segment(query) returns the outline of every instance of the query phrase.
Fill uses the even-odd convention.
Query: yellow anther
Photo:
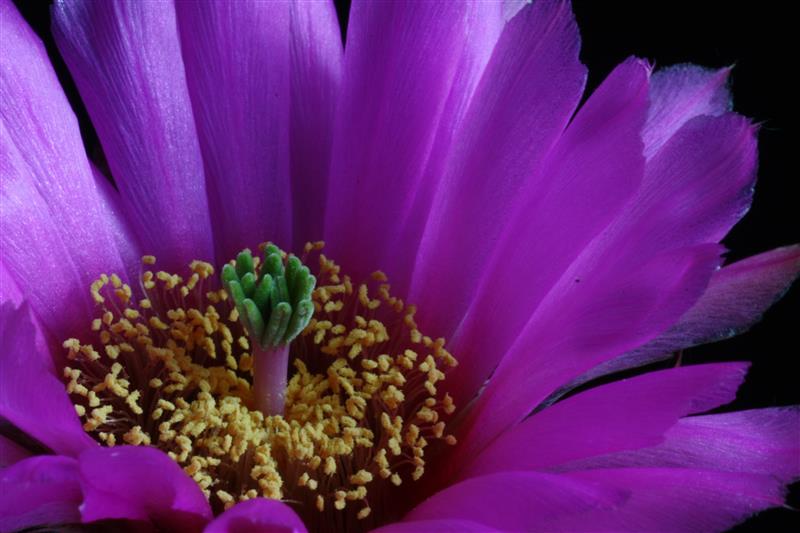
[[[100,407],[100,399],[97,395],[97,393],[92,390],[90,390],[90,391],[86,393],[86,397],[89,402],[89,407]]]
[[[104,347],[105,352],[108,357],[112,360],[117,359],[120,353],[120,349],[119,346],[109,344]]]
[[[336,461],[331,457],[327,457],[325,460],[324,473],[327,475],[333,475],[336,471]]]
[[[151,326],[157,329],[161,330],[165,330],[169,329],[169,326],[163,322],[160,318],[156,316],[152,316],[148,321]]]
[[[137,403],[137,401],[140,396],[140,391],[136,390],[126,396],[126,403],[135,414],[140,415],[144,412]]]
[[[99,432],[98,434],[101,440],[106,443],[107,446],[111,447],[115,446],[116,442],[116,436],[112,433],[103,432]]]
[[[350,477],[350,482],[355,485],[364,485],[372,481],[373,477],[372,474],[367,471],[362,469],[355,474]]]
[[[215,492],[216,496],[221,500],[223,504],[233,503],[234,499],[232,495],[227,492],[223,490],[218,490]]]
[[[414,322],[415,308],[392,296],[385,274],[378,272],[363,284],[353,283],[334,262],[320,254],[317,287],[312,294],[316,314],[292,346],[296,369],[287,385],[284,416],[266,416],[248,407],[253,405],[251,341],[245,336],[237,312],[224,290],[208,291],[202,287],[214,268],[206,262],[193,262],[186,279],[171,273],[145,271],[141,279],[148,298],[130,302],[131,291],[118,276],[101,276],[93,287],[105,306],[103,316],[90,325],[104,347],[100,353],[72,338],[63,345],[76,361],[63,375],[85,428],[107,447],[119,442],[136,445],[152,444],[164,450],[196,481],[205,495],[226,508],[242,500],[260,497],[296,500],[299,488],[314,492],[314,507],[323,512],[328,498],[338,511],[346,508],[347,502],[362,501],[352,516],[362,519],[371,515],[370,502],[383,501],[382,486],[402,484],[401,474],[411,464],[407,479],[418,479],[425,471],[426,438],[455,442],[440,418],[456,409],[450,396],[438,394],[445,364],[452,367],[454,360],[444,347],[444,340],[425,337]],[[306,253],[317,253],[320,248],[317,244],[306,246]],[[108,291],[117,292],[118,299],[108,299]]]
[[[91,284],[90,288],[90,292],[93,299],[97,304],[101,304],[105,302],[105,298],[100,294],[100,290],[104,287],[105,283],[101,280],[96,280]]]
[[[455,406],[452,397],[447,392],[444,397],[442,402],[443,404],[443,408],[446,414],[452,414],[455,410]]]
[[[75,357],[79,351],[81,347],[80,342],[76,338],[72,338],[65,340],[62,344],[63,348],[67,349],[69,351],[68,356],[71,359]]]
[[[248,350],[250,349],[249,342],[246,336],[239,336],[237,340],[238,343],[242,350]]]
[[[100,354],[90,345],[83,345],[80,349],[80,353],[84,355],[87,359],[91,361],[95,361],[100,358]]]
[[[335,497],[334,505],[335,509],[342,511],[346,506],[346,491],[336,491],[334,495]]]

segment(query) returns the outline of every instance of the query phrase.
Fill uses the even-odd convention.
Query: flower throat
[[[271,245],[262,245],[264,260],[245,251],[222,269],[223,289],[208,262],[192,261],[187,278],[152,269],[157,259],[145,255],[140,300],[117,275],[102,275],[90,289],[101,311],[84,343],[74,338],[63,342],[69,357],[64,372],[67,390],[86,431],[104,445],[150,445],[162,449],[196,481],[218,513],[240,501],[258,497],[281,499],[300,514],[310,531],[363,531],[387,522],[406,512],[410,498],[402,496],[403,484],[421,479],[427,461],[456,440],[445,432],[445,420],[455,409],[451,398],[437,389],[446,369],[457,364],[442,340],[423,335],[414,321],[415,308],[392,296],[385,275],[376,271],[366,283],[356,285],[322,252],[323,243],[308,243],[299,259]],[[315,279],[306,265],[316,260]]]

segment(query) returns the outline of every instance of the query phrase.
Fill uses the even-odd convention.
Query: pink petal
[[[182,267],[193,259],[214,259],[202,162],[185,77],[172,2],[92,2],[76,0],[72,2],[57,2],[53,8],[53,33],[60,50],[71,72],[99,136],[112,173],[121,193],[123,208],[142,245],[143,251],[160,256],[166,269]]]
[[[522,335],[502,361],[476,405],[453,460],[459,461],[477,452],[505,429],[523,419],[543,399],[557,387],[595,365],[658,334],[676,320],[701,294],[718,262],[721,249],[718,245],[704,245],[668,251],[646,260],[634,256],[621,259],[630,252],[626,247],[618,248],[621,257],[583,266],[574,265],[562,278],[533,316]]]
[[[679,322],[662,336],[634,352],[630,356],[644,357],[658,353],[662,354],[697,345],[724,339],[743,332],[760,320],[762,314],[783,295],[797,277],[800,270],[800,245],[776,249],[729,265],[714,274],[708,288],[699,301],[681,317]]]
[[[95,165],[91,164],[92,170],[100,197],[103,209],[110,214],[109,229],[119,250],[126,269],[125,272],[115,272],[120,276],[129,280],[136,280],[133,285],[135,286],[140,278],[142,269],[141,260],[143,253],[138,242],[138,238],[133,229],[125,218],[121,197],[108,178]],[[114,271],[109,269],[109,273]]]
[[[408,292],[417,252],[423,232],[427,223],[436,192],[451,163],[451,156],[468,134],[469,120],[473,102],[478,106],[477,91],[484,77],[492,77],[486,71],[502,31],[512,17],[498,2],[475,2],[466,4],[470,15],[461,54],[455,67],[451,86],[445,102],[422,174],[411,184],[413,188],[403,207],[403,215],[393,225],[384,229],[389,246],[384,246],[382,258],[378,261],[390,273],[395,292],[405,296]]]
[[[544,404],[549,404],[568,391],[588,381],[604,375],[649,364],[672,357],[674,352],[694,346],[724,339],[744,332],[761,319],[762,314],[779,299],[797,277],[800,270],[800,245],[777,249],[731,264],[714,273],[707,289],[701,298],[668,331],[645,345],[595,367],[552,395]]]
[[[27,450],[15,442],[0,434],[0,468],[4,468],[31,456],[31,452]]]
[[[334,124],[334,141],[326,216],[325,239],[332,255],[359,278],[379,268],[385,269],[402,294],[407,286],[411,265],[421,229],[419,219],[411,219],[414,202],[424,205],[421,215],[426,213],[441,165],[450,145],[453,130],[460,124],[503,24],[500,5],[492,2],[362,2],[352,4],[343,68],[341,96]],[[403,263],[383,259],[394,253],[398,253]]]
[[[536,193],[537,180],[533,177],[564,129],[580,99],[585,79],[585,69],[578,60],[580,37],[568,2],[544,0],[523,8],[505,27],[453,144],[447,167],[432,204],[419,250],[410,252],[417,262],[409,300],[420,304],[418,319],[424,329],[448,338],[469,304],[479,277],[517,201]]]
[[[710,533],[724,531],[758,511],[783,504],[783,491],[780,483],[770,476],[683,469],[651,469],[624,468],[582,471],[569,475],[577,480],[602,483],[630,493],[630,497],[617,510],[589,512],[582,516],[564,517],[547,530],[574,533],[607,531],[628,532],[658,531]]]
[[[292,183],[292,208],[294,248],[298,251],[306,242],[318,240],[324,236],[324,216],[327,197],[327,185],[333,138],[333,123],[342,77],[343,44],[335,8],[332,2],[293,2],[291,6],[290,29],[291,44],[290,87],[291,94],[290,117],[290,160]]]
[[[430,520],[408,521],[398,522],[372,530],[372,533],[482,533],[503,533],[499,529],[475,522],[453,519],[451,520]]]
[[[138,447],[120,446],[111,448],[99,446],[85,450],[79,457],[80,479],[84,497],[81,513],[83,522],[111,519],[124,519],[150,522],[154,527],[167,531],[201,531],[206,522],[212,518],[211,509],[199,486],[176,463],[160,450],[147,446]]]
[[[459,367],[448,375],[448,388],[458,404],[465,404],[485,380],[510,346],[533,311],[558,278],[592,238],[605,228],[640,185],[644,170],[640,132],[644,121],[647,103],[648,65],[638,60],[629,60],[618,67],[583,106],[543,163],[543,167],[526,185],[526,190],[480,277],[470,283],[477,286],[475,296],[451,341],[450,349],[459,356]]]
[[[690,413],[701,412],[732,401],[749,365],[738,363],[683,367],[652,373],[594,388],[558,403],[538,413],[501,435],[468,465],[460,476],[467,477],[508,470],[553,468],[562,463],[621,450],[640,448],[660,443],[668,429],[677,423],[679,418]]]
[[[23,295],[14,278],[0,259],[0,303],[11,302],[15,307],[19,306],[23,299]]]
[[[577,462],[566,467],[571,469],[635,467],[664,467],[715,470],[769,475],[783,483],[789,483],[800,479],[800,407],[788,407],[763,409],[684,418],[666,433],[664,442],[652,447],[610,454]]]
[[[756,175],[756,144],[755,127],[745,118],[731,112],[718,117],[702,116],[691,119],[675,134],[647,164],[644,185],[623,225],[636,223],[638,227],[637,236],[650,242],[650,246],[657,249],[667,245],[675,246],[720,241],[749,208]]]
[[[489,440],[505,426],[519,420],[549,394],[588,369],[655,338],[678,320],[704,292],[720,250],[710,243],[720,240],[748,206],[755,170],[755,141],[753,128],[743,117],[728,114],[718,117],[700,116],[688,121],[647,164],[642,189],[617,219],[587,247],[549,292],[528,323],[520,338],[501,362],[472,418],[478,421],[481,412],[492,413],[474,436],[476,443]],[[479,449],[462,445],[459,452],[467,455]]]
[[[307,531],[303,523],[294,511],[283,502],[264,498],[257,498],[238,503],[215,519],[204,529],[204,533],[303,533]]]
[[[2,37],[3,68],[0,77],[0,94],[2,121],[0,125],[0,210],[3,298],[18,302],[21,294],[27,298],[36,313],[57,337],[72,336],[76,328],[87,323],[92,308],[88,290],[90,283],[101,273],[111,268],[124,273],[120,251],[113,238],[113,217],[105,210],[82,145],[78,124],[61,88],[42,44],[22,19],[11,2],[5,1],[0,4],[0,33]]]
[[[20,531],[30,527],[54,526],[80,522],[79,506],[82,500],[82,496],[78,478],[78,468],[75,459],[66,457],[49,455],[28,458],[0,471],[0,532]]]
[[[205,165],[210,208],[218,255],[222,261],[232,258],[245,247],[253,248],[262,241],[272,240],[286,247],[290,241],[291,229],[289,161],[290,45],[290,5],[285,2],[216,1],[212,2],[177,2],[176,9],[188,85]]]
[[[730,68],[713,70],[690,64],[680,64],[657,70],[651,80],[650,103],[647,123],[642,133],[645,144],[645,155],[650,158],[691,118],[701,115],[717,116],[731,110],[731,97],[727,84]]]
[[[11,303],[4,303],[0,309],[0,409],[0,416],[4,417],[18,428],[59,454],[76,456],[85,449],[95,447],[95,442],[83,431],[77,415],[67,395],[63,382],[54,374],[52,361],[44,345],[41,333],[31,321],[29,305],[25,304],[16,310]]]
[[[598,483],[585,483],[563,476],[532,472],[504,472],[470,479],[450,486],[424,501],[406,515],[405,520],[411,521],[426,520],[463,520],[480,523],[497,529],[512,531],[539,531],[551,521],[565,515],[584,512],[595,507],[605,507],[617,504],[625,494]]]

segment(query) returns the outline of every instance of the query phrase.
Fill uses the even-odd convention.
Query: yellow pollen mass
[[[63,371],[65,385],[85,430],[105,446],[120,444],[156,446],[168,454],[196,481],[218,513],[238,502],[257,497],[281,499],[294,508],[307,523],[337,522],[355,530],[374,524],[387,497],[381,495],[404,483],[419,480],[425,473],[427,460],[456,442],[445,426],[456,408],[450,395],[439,392],[439,384],[456,362],[442,340],[423,335],[413,318],[417,309],[392,296],[386,275],[378,271],[363,283],[352,281],[334,262],[321,253],[322,242],[306,244],[301,261],[316,260],[317,285],[311,297],[315,312],[307,326],[291,344],[284,414],[266,416],[256,408],[252,391],[254,360],[251,343],[231,299],[220,286],[211,264],[195,260],[182,275],[157,270],[155,256],[144,256],[140,288],[137,293],[116,274],[104,275],[89,288],[99,315],[88,326],[90,344],[71,338],[63,342],[69,364]]]

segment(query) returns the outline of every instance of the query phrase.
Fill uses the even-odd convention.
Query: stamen
[[[385,275],[377,273],[365,283],[356,284],[320,252],[321,243],[307,245],[301,261],[317,254],[319,286],[311,288],[307,299],[298,297],[297,284],[286,283],[286,295],[274,298],[295,308],[307,300],[315,311],[294,340],[276,336],[265,346],[265,335],[253,336],[244,301],[215,286],[217,279],[210,263],[192,262],[188,276],[144,270],[139,295],[115,276],[104,276],[91,286],[101,311],[85,332],[96,340],[90,345],[71,338],[63,344],[70,365],[62,369],[66,387],[86,431],[105,447],[121,444],[156,446],[169,455],[198,483],[217,513],[247,498],[264,497],[281,499],[295,508],[312,532],[326,530],[366,531],[407,510],[408,498],[392,499],[390,491],[422,478],[430,461],[456,441],[446,430],[446,423],[455,409],[452,398],[440,389],[448,368],[457,364],[440,340],[421,334],[414,319],[415,308],[392,296]],[[267,415],[257,406],[258,361],[280,337],[291,365],[291,375],[284,385],[285,407],[280,414]],[[269,267],[251,256],[231,265],[237,278],[226,278],[242,287],[253,282],[256,290],[264,277],[291,279],[289,259],[281,253],[280,262]],[[255,306],[266,324],[271,319],[273,291],[268,294],[267,307]],[[143,260],[144,268],[152,268],[156,261],[150,255]],[[310,277],[304,266],[296,271]],[[270,248],[266,256],[280,252]]]
[[[309,324],[314,308],[310,298],[317,280],[296,256],[286,254],[273,244],[268,244],[264,249],[264,260],[259,269],[249,249],[242,251],[233,263],[224,265],[222,272],[222,280],[237,309],[241,321],[253,344],[254,372],[254,390],[257,406],[265,415],[282,414],[284,410],[289,351],[289,344]]]

